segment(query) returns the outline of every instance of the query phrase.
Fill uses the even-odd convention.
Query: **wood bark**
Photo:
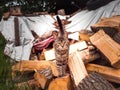
[[[104,66],[93,64],[87,64],[86,67],[87,71],[90,72],[96,72],[100,74],[106,79],[112,82],[119,83],[120,85],[120,69],[111,68],[111,67]]]
[[[106,80],[100,75],[94,72],[94,73],[89,74],[89,76],[88,76],[82,80],[79,84],[77,88],[77,90],[115,90],[115,88]]]
[[[50,84],[48,88],[48,90],[74,90],[72,86],[71,80],[69,75],[65,75],[67,76],[57,78],[53,80]]]
[[[31,89],[37,90],[41,90],[41,87],[38,86],[36,80],[33,79],[25,82],[20,83],[16,83],[15,86],[17,86],[17,90],[27,90],[25,89],[30,90],[28,89],[32,90]]]

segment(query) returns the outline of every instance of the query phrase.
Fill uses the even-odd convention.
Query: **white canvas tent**
[[[23,17],[18,17],[19,23],[19,28],[20,42],[20,46],[15,46],[14,44],[15,40],[14,33],[14,16],[10,16],[10,18],[6,21],[2,19],[0,23],[0,31],[3,35],[7,41],[6,47],[5,48],[4,53],[9,56],[13,59],[17,61],[22,60],[29,60],[29,56],[30,56],[31,49],[33,45],[34,38],[31,32],[31,30],[33,30],[40,36],[47,34],[50,34],[53,30],[57,30],[53,24],[54,23],[56,19],[55,16],[45,15],[41,15],[39,16],[32,17],[28,17],[22,16]],[[101,18],[106,17],[110,17],[114,15],[120,15],[120,0],[115,0],[106,5],[95,10],[90,11],[86,10],[81,11],[69,18],[68,21],[73,21],[70,24],[66,25],[66,31],[70,32],[77,32],[70,36],[69,34],[69,38],[76,39],[76,40],[78,39],[78,35],[77,31],[80,31],[82,29],[89,29],[90,31],[90,26],[93,24],[97,23]],[[60,16],[61,20],[62,18],[64,19],[67,17],[65,16]]]

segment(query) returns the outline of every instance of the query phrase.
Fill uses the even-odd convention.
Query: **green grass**
[[[15,90],[14,87],[15,89],[14,84],[12,81],[11,71],[10,58],[4,55],[4,50],[6,41],[5,40],[1,33],[0,34],[0,90]]]
[[[20,87],[19,88],[19,89],[18,88],[16,85],[17,84],[13,82],[11,73],[12,69],[11,71],[12,63],[10,63],[10,58],[8,56],[4,55],[4,50],[6,42],[5,38],[3,37],[1,33],[0,34],[0,90],[32,90],[37,90],[39,89],[31,88],[33,87],[27,85],[23,85]]]

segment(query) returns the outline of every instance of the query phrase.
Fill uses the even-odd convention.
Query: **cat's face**
[[[68,52],[69,48],[69,43],[68,39],[64,38],[63,39],[59,38],[55,40],[54,46],[55,50],[59,53],[64,54],[67,52]]]

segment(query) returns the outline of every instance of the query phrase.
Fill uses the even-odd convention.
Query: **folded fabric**
[[[48,47],[50,43],[54,41],[54,37],[52,36],[42,41],[35,42],[33,45],[33,46],[35,49],[35,50],[39,51],[43,50],[43,49]]]

